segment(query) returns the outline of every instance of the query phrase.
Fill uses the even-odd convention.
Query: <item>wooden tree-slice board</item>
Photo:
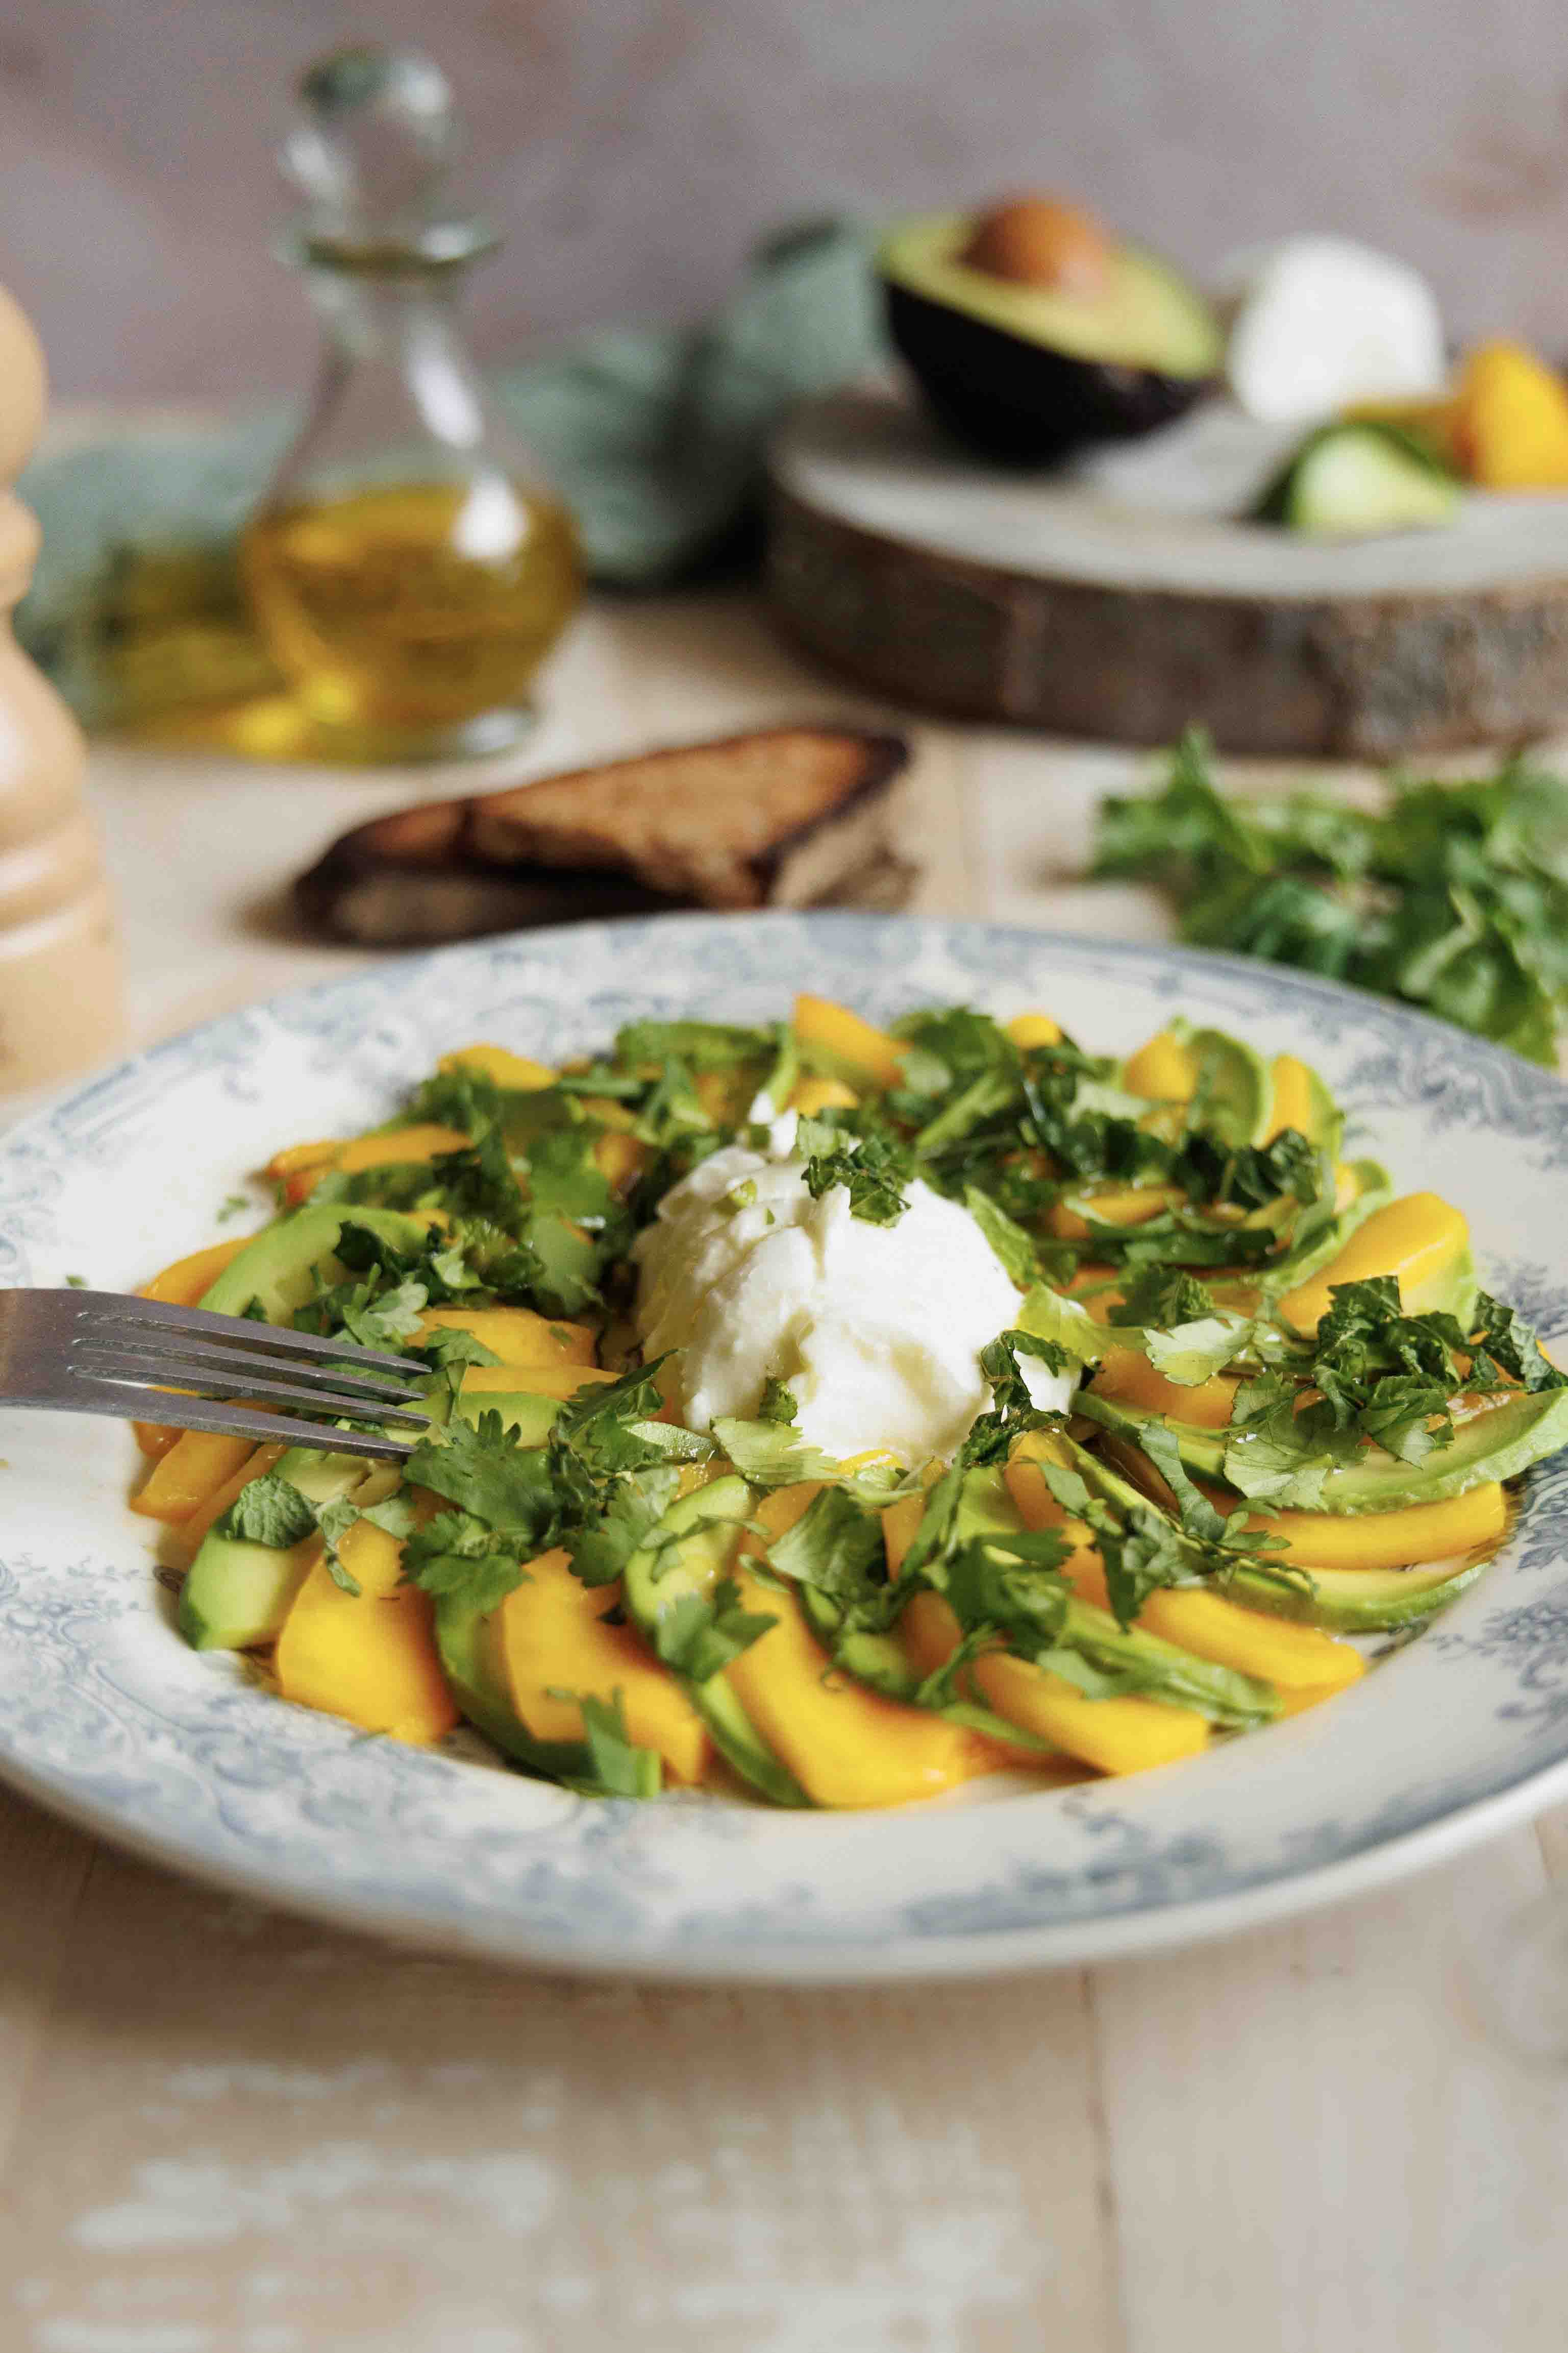
[[[1131,744],[1164,744],[1194,720],[1231,752],[1381,759],[1451,747],[1520,741],[1568,723],[1568,497],[1465,496],[1455,522],[1439,529],[1351,543],[1317,543],[1238,518],[1291,441],[1218,402],[1165,431],[1046,476],[1007,473],[968,459],[937,436],[911,398],[879,390],[841,393],[796,411],[771,450],[767,578],[774,614],[801,646],[880,694],[952,713]]]

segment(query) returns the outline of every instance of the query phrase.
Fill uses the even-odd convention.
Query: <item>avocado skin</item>
[[[1012,333],[886,279],[883,283],[889,332],[941,423],[958,440],[981,456],[1011,466],[1042,466],[1093,442],[1138,438],[1183,416],[1212,385],[1212,378],[1170,375],[1158,369],[1081,359]]]

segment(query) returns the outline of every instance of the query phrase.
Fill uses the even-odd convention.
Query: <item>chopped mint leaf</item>
[[[224,1199],[217,1213],[217,1222],[223,1224],[242,1214],[251,1206],[249,1197],[243,1193],[232,1193]]]
[[[68,1273],[64,1278],[66,1286],[79,1289],[90,1288],[87,1278],[79,1274]]]
[[[1544,1356],[1533,1328],[1520,1314],[1483,1291],[1477,1297],[1472,1338],[1479,1353],[1483,1351],[1491,1363],[1517,1380],[1525,1390],[1531,1392],[1568,1386],[1568,1376]]]
[[[755,1205],[758,1195],[758,1188],[754,1178],[748,1178],[728,1189],[723,1198],[724,1206],[731,1214],[737,1214]]]
[[[798,1406],[795,1393],[782,1381],[771,1376],[765,1378],[757,1418],[763,1421],[784,1425],[794,1424],[797,1420]]]
[[[213,1532],[221,1537],[258,1543],[270,1548],[288,1549],[313,1532],[317,1523],[313,1507],[292,1482],[274,1470],[247,1483],[216,1524]]]
[[[830,1190],[842,1185],[849,1194],[851,1216],[863,1221],[882,1225],[894,1224],[908,1206],[906,1188],[914,1172],[911,1155],[880,1132],[858,1139],[831,1131],[835,1138],[831,1147],[812,1149],[804,1167],[804,1180],[813,1198],[820,1198]],[[801,1124],[816,1130],[825,1124],[815,1121]]]

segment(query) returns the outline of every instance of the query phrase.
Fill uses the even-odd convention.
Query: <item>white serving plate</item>
[[[868,1815],[785,1814],[703,1796],[645,1805],[592,1801],[493,1767],[470,1746],[419,1752],[282,1703],[249,1684],[237,1662],[187,1651],[153,1572],[149,1528],[124,1506],[136,1459],[127,1430],[68,1416],[0,1414],[0,1776],[77,1821],[146,1855],[262,1899],[432,1947],[560,1968],[675,1978],[826,1981],[970,1975],[1142,1952],[1280,1917],[1393,1880],[1568,1793],[1568,1458],[1533,1474],[1508,1550],[1442,1621],[1348,1694],[1303,1716],[1138,1779],[1037,1792],[1009,1779],[952,1802]],[[595,1046],[636,1015],[775,1018],[802,984],[886,1019],[922,1000],[1048,1009],[1091,1048],[1126,1050],[1177,1011],[1315,1060],[1352,1110],[1358,1148],[1385,1159],[1401,1187],[1437,1187],[1469,1216],[1483,1274],[1552,1335],[1568,1335],[1568,1092],[1553,1077],[1441,1024],[1326,983],[1240,960],[1049,936],[1005,927],[829,913],[802,916],[671,917],[512,937],[395,962],[212,1024],[123,1065],[36,1118],[0,1145],[0,1282],[133,1286],[163,1262],[219,1235],[218,1206],[279,1144],[372,1124],[444,1050],[484,1037],[551,1060]]]

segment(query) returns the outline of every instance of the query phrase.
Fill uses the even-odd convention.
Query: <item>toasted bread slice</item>
[[[300,910],[311,923],[367,944],[411,944],[582,917],[694,906],[725,910],[836,903],[900,905],[916,874],[894,843],[890,820],[893,785],[908,762],[908,745],[899,736],[823,727],[785,727],[660,751],[540,780],[481,797],[426,804],[391,813],[342,836],[294,887]]]

